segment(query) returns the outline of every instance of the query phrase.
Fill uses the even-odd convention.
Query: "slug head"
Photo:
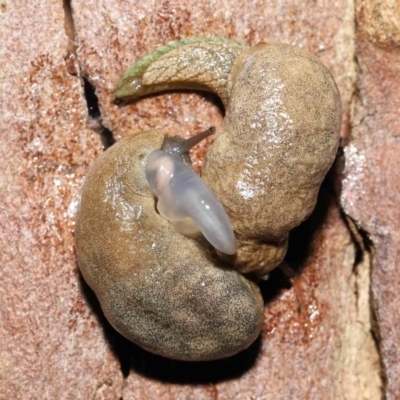
[[[221,203],[211,190],[195,172],[192,167],[186,164],[184,156],[192,146],[216,131],[211,128],[185,141],[169,139],[163,146],[164,150],[153,151],[147,159],[145,172],[150,187],[157,199],[157,208],[160,214],[172,222],[177,231],[190,237],[199,236],[201,232],[211,245],[224,254],[232,255],[236,253],[236,243],[232,227],[228,217]]]
[[[184,139],[178,136],[170,137],[172,136],[166,136],[161,149],[175,158],[181,161],[190,166],[192,165],[189,153],[189,150],[197,144],[211,135],[215,134],[216,130],[215,127],[211,127],[206,130],[195,135],[188,139]]]

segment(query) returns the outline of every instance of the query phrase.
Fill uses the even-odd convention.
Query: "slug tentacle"
[[[184,139],[178,136],[171,137],[167,136],[165,137],[163,145],[161,149],[166,152],[190,166],[191,166],[191,162],[189,154],[189,150],[197,144],[209,136],[215,134],[215,127],[211,127],[206,130],[187,139]]]
[[[210,91],[218,94],[226,106],[228,99],[226,91],[227,81],[232,65],[239,54],[248,48],[246,44],[223,38],[210,37],[208,38],[191,38],[169,44],[159,48],[140,59],[125,72],[116,87],[115,96],[121,100],[129,100],[152,93],[168,90],[187,89]]]
[[[179,156],[201,140],[215,131],[211,128],[185,141],[180,141],[174,146],[169,143],[168,147],[172,154],[164,150],[155,150],[147,158],[145,170],[147,180],[152,191],[158,200],[157,209],[162,216],[171,221],[177,231],[190,237],[198,236],[201,232],[208,241],[218,250],[225,254],[232,255],[236,253],[236,241],[230,221],[221,203],[209,187],[196,173],[193,168],[180,160]]]

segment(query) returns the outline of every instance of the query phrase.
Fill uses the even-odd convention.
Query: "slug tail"
[[[227,89],[227,81],[232,66],[238,55],[249,47],[245,44],[224,38],[211,37],[207,38],[190,38],[168,44],[159,48],[138,60],[125,72],[115,88],[115,98],[123,100],[130,100],[148,94],[167,90],[186,89],[210,91],[216,93],[226,105],[228,100]]]

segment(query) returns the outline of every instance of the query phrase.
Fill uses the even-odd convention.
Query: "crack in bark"
[[[381,381],[381,397],[385,398],[386,386],[385,374],[381,351],[380,353],[379,327],[372,301],[373,297],[372,288],[372,274],[374,254],[374,244],[370,236],[369,232],[362,228],[356,219],[346,213],[339,201],[342,218],[350,233],[351,239],[355,247],[355,254],[353,266],[353,273],[355,276],[355,296],[357,313],[360,312],[359,306],[360,300],[360,272],[359,268],[362,267],[363,262],[368,256],[369,278],[368,296],[370,329],[369,333],[375,347],[379,362],[379,374]],[[357,124],[356,119],[356,112],[357,108],[363,105],[362,102],[360,87],[360,81],[361,66],[355,49],[353,56],[353,62],[355,66],[356,76],[352,88],[352,92],[350,97],[349,126],[349,134],[347,140],[342,145],[344,148],[352,139],[353,129],[363,123],[366,119],[374,114],[367,113]],[[355,16],[355,35],[357,35],[357,20]]]
[[[66,35],[68,39],[67,50],[67,54],[70,54],[76,57],[76,53],[77,45],[75,41],[75,33],[73,17],[72,12],[71,4],[70,0],[63,0],[64,18],[64,28]]]
[[[102,118],[99,106],[98,98],[95,92],[95,87],[90,83],[89,78],[82,73],[82,69],[77,54],[77,43],[75,39],[75,30],[71,0],[63,0],[64,20],[64,28],[68,41],[66,55],[64,59],[66,63],[67,73],[80,79],[86,101],[89,127],[100,135],[101,141],[105,150],[115,143],[115,139],[112,132],[108,128],[102,124]],[[123,379],[126,380],[130,371],[127,371],[122,359],[117,355],[119,366]],[[104,386],[111,386],[112,382],[108,380],[99,384],[96,389],[93,398],[96,398],[97,394]],[[122,396],[118,399],[123,400]]]
[[[341,212],[347,226],[349,230],[352,240],[355,245],[356,251],[353,272],[356,272],[357,265],[361,263],[363,260],[365,252],[373,253],[373,243],[367,231],[358,225],[355,219],[345,213],[342,208]]]
[[[355,276],[355,293],[357,313],[361,313],[360,306],[360,298],[361,296],[360,285],[361,274],[359,268],[363,266],[363,261],[368,258],[367,264],[368,264],[369,283],[368,292],[370,336],[375,347],[379,363],[379,375],[381,383],[381,399],[385,398],[386,384],[385,372],[382,357],[380,351],[380,341],[379,326],[377,322],[376,314],[372,302],[372,295],[371,279],[373,264],[374,252],[374,245],[369,233],[358,224],[356,220],[341,210],[342,217],[350,233],[351,239],[355,247],[355,256],[353,266],[353,273]]]
[[[81,74],[81,79],[83,83],[84,92],[88,110],[89,122],[90,128],[99,134],[103,145],[103,149],[106,150],[113,145],[116,141],[113,135],[112,131],[102,124],[102,118],[99,106],[98,96],[97,98],[95,86],[91,84],[88,78]]]
[[[116,142],[112,132],[112,131],[102,124],[102,118],[95,86],[90,82],[89,77],[84,74],[81,67],[77,53],[77,44],[75,38],[75,31],[72,8],[71,4],[71,0],[63,0],[63,5],[65,17],[64,24],[65,32],[68,38],[67,53],[65,57],[67,71],[70,75],[77,76],[81,81],[87,106],[87,109],[90,129],[99,134],[104,150],[106,150]]]

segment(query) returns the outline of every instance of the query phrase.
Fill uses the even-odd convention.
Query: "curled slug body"
[[[207,154],[202,177],[225,208],[236,236],[237,252],[233,256],[232,240],[217,244],[219,226],[213,234],[214,219],[201,229],[221,252],[216,252],[222,261],[211,260],[205,250],[195,241],[178,233],[169,221],[157,213],[151,187],[158,197],[160,212],[172,220],[183,219],[184,229],[189,216],[201,228],[204,212],[198,199],[207,191],[183,160],[177,158],[174,145],[163,146],[165,136],[155,130],[132,136],[111,147],[89,169],[82,192],[76,220],[76,253],[82,274],[97,296],[108,320],[124,336],[148,350],[167,357],[184,360],[210,360],[229,356],[249,346],[259,334],[263,319],[263,301],[258,287],[242,273],[251,273],[263,276],[280,264],[285,256],[289,231],[305,219],[314,208],[320,184],[333,161],[338,144],[341,113],[340,94],[328,70],[313,56],[299,49],[285,45],[259,45],[252,48],[224,39],[210,38],[184,40],[161,48],[140,60],[125,73],[117,87],[116,96],[124,100],[167,89],[189,88],[213,91],[220,96],[226,108],[225,120]],[[222,211],[207,198],[222,225],[222,237],[229,237]],[[186,177],[196,192],[195,207],[191,208],[192,193],[183,187]],[[169,165],[174,175],[161,178],[159,167]],[[186,200],[178,201],[181,193]]]
[[[234,270],[210,260],[206,252],[197,242],[178,233],[167,220],[156,212],[154,200],[145,175],[145,166],[150,154],[162,147],[165,136],[155,130],[134,135],[112,146],[92,165],[86,177],[78,209],[75,232],[78,263],[85,279],[94,291],[108,320],[124,336],[149,351],[171,358],[185,360],[208,360],[226,357],[243,350],[253,342],[260,332],[263,318],[263,303],[258,286]]]
[[[235,258],[224,261],[231,262],[235,268],[244,273],[253,272],[262,276],[280,264],[286,254],[288,235],[291,229],[307,218],[314,208],[321,183],[333,161],[338,147],[341,121],[341,103],[339,91],[328,69],[314,56],[298,48],[282,44],[261,44],[249,49],[227,41],[214,39],[211,43],[206,40],[189,44],[181,42],[169,45],[168,50],[161,56],[155,55],[144,68],[138,68],[140,61],[127,71],[117,88],[116,96],[125,99],[132,99],[146,92],[186,87],[193,88],[205,88],[219,94],[226,108],[226,116],[207,154],[202,176],[226,209],[236,235],[238,250]],[[139,92],[128,83],[132,80],[141,84]],[[197,57],[198,51],[204,57]],[[190,59],[191,63],[183,62]]]

